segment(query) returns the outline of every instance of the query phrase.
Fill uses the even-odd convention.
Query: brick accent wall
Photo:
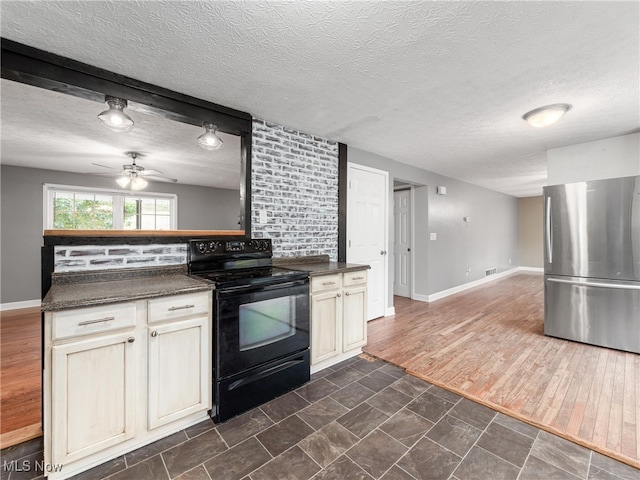
[[[87,271],[109,269],[178,265],[187,263],[187,244],[159,244],[155,245],[120,245],[98,246],[54,246],[54,272]]]
[[[252,237],[257,238],[272,238],[275,257],[328,254],[333,261],[337,260],[338,240],[338,143],[276,124],[253,118],[252,168]],[[266,213],[266,223],[261,223],[261,211]]]

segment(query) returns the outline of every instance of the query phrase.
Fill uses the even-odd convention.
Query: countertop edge
[[[199,285],[187,285],[183,287],[169,290],[160,287],[156,290],[147,290],[136,293],[131,293],[116,295],[109,295],[101,297],[83,298],[68,300],[51,301],[47,302],[44,299],[41,306],[41,312],[53,312],[80,308],[84,308],[121,303],[131,302],[159,297],[192,293],[203,291],[213,290],[214,285],[208,282],[197,280],[202,283]],[[183,277],[194,280],[194,278],[186,275]],[[67,287],[67,285],[61,285],[60,287]],[[118,281],[116,280],[109,283]]]
[[[298,264],[293,264],[282,266],[285,268],[298,271],[304,271],[308,273],[310,277],[322,276],[339,273],[345,273],[364,270],[368,270],[371,268],[369,265],[344,263],[340,262],[330,262],[328,263],[310,263],[306,264],[302,263]]]

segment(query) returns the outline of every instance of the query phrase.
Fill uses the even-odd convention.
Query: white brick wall
[[[274,256],[291,256],[328,254],[332,260],[337,260],[338,240],[338,143],[254,118],[253,123],[252,164],[252,238],[272,238]],[[260,223],[260,211],[266,211],[268,223]]]
[[[113,245],[91,246],[54,246],[54,272],[70,272],[157,266],[179,265],[187,263],[187,244],[159,244],[155,245]]]

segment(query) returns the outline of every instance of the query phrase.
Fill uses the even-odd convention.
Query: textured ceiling
[[[539,195],[546,180],[546,149],[637,132],[640,128],[639,71],[640,53],[639,2],[444,2],[380,1],[200,2],[196,1],[60,2],[15,2],[1,1],[1,36],[187,94],[248,112],[252,115],[337,141],[405,163],[517,196]],[[533,129],[520,118],[525,112],[549,103],[570,103],[574,107],[558,124],[547,129]]]
[[[124,111],[135,121],[135,127],[127,132],[112,132],[101,125],[95,116],[108,108],[105,104],[4,79],[0,82],[2,102],[1,117],[2,133],[2,164],[84,173],[118,173],[124,164],[130,164],[131,160],[124,152],[139,152],[138,166],[161,171],[166,177],[178,179],[178,183],[238,190],[240,183],[240,137],[218,132],[224,143],[220,149],[213,151],[204,150],[197,144],[197,137],[205,132],[202,128],[169,120],[161,116],[136,111],[134,104]],[[96,167],[93,163],[104,165],[117,170]]]

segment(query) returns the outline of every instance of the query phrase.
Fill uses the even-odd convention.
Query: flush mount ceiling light
[[[216,134],[217,126],[212,123],[203,123],[203,128],[205,129],[205,133],[204,133],[198,137],[198,142],[201,147],[207,150],[214,150],[218,149],[222,146],[223,142],[221,138]]]
[[[127,107],[127,101],[125,100],[110,96],[105,96],[105,103],[108,105],[109,109],[104,111],[98,115],[98,118],[105,127],[117,132],[126,131],[132,128],[134,124],[133,120],[122,111]]]
[[[539,128],[550,126],[559,120],[566,112],[572,108],[572,106],[568,104],[553,104],[534,109],[535,110],[530,111],[523,115],[523,119],[527,121],[531,126]]]

